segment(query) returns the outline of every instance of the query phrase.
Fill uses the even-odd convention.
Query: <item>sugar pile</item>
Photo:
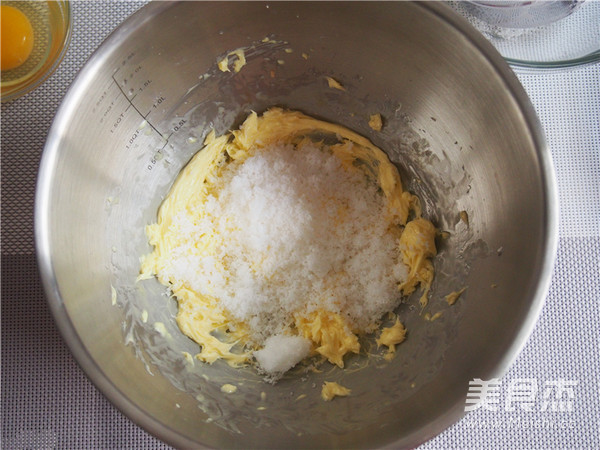
[[[391,231],[386,206],[387,199],[373,182],[368,182],[361,170],[346,170],[337,157],[313,144],[307,144],[298,149],[290,145],[277,145],[257,152],[241,163],[234,161],[224,167],[220,176],[215,179],[205,202],[192,214],[180,214],[174,218],[172,225],[179,228],[187,238],[185,243],[176,248],[167,271],[195,291],[216,298],[232,317],[249,325],[254,342],[262,346],[268,337],[289,331],[295,313],[303,315],[315,310],[324,309],[342,314],[353,330],[362,331],[396,306],[399,300],[398,284],[407,278],[407,269],[399,259],[397,238]]]
[[[309,355],[312,345],[310,341],[304,338],[298,336],[278,335],[274,335],[269,337],[264,341],[264,348],[253,353],[261,369],[270,374],[284,373],[293,367],[300,361]]]

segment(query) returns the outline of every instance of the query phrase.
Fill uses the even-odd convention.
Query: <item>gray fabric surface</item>
[[[541,317],[530,339],[508,374],[503,379],[497,411],[476,410],[442,434],[423,445],[423,449],[468,448],[600,448],[600,381],[598,369],[600,365],[599,331],[600,273],[600,65],[556,73],[517,73],[542,120],[555,163],[561,208],[559,249],[551,286]],[[2,143],[2,312],[1,332],[2,448],[164,448],[168,447],[138,427],[114,408],[83,374],[59,334],[48,309],[37,272],[33,239],[33,208],[35,183],[40,156],[49,127],[60,101],[79,69],[110,31],[143,4],[138,2],[73,2],[74,29],[71,45],[58,71],[41,87],[17,101],[2,105],[1,131]],[[544,384],[558,380],[574,380],[572,411],[542,411]],[[519,379],[534,379],[539,388],[532,411],[507,411],[505,405],[511,383]]]

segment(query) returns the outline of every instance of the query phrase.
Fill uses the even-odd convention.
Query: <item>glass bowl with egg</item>
[[[0,17],[2,22],[1,31],[1,96],[2,102],[10,101],[21,96],[34,89],[46,80],[55,70],[61,62],[69,43],[71,32],[71,13],[69,1],[7,1],[2,3]]]

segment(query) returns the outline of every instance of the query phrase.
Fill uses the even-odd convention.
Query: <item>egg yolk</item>
[[[12,6],[2,5],[0,11],[0,27],[1,32],[0,49],[1,62],[0,67],[2,71],[13,69],[23,64],[32,52],[34,38],[33,29],[29,20],[20,10]]]

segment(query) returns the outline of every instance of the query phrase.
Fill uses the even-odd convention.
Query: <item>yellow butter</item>
[[[321,394],[322,399],[326,401],[331,401],[337,396],[347,396],[351,394],[351,390],[335,382],[329,382],[325,381],[322,387]]]
[[[351,332],[347,325],[339,314],[323,310],[319,310],[306,316],[297,316],[295,322],[297,328],[304,337],[312,341],[316,344],[316,352],[322,355],[330,362],[342,368],[344,367],[343,356],[350,352],[357,353],[361,350],[357,335]]]
[[[177,324],[183,333],[199,344],[200,350],[196,358],[208,364],[222,358],[234,367],[248,363],[255,348],[253,343],[249,341],[247,325],[233,320],[227,311],[220,306],[218,299],[196,292],[180,280],[166,277],[164,269],[169,264],[171,251],[179,245],[185,237],[172,223],[176,214],[187,214],[193,218],[203,214],[202,206],[211,190],[212,181],[218,178],[224,165],[231,161],[242,162],[251,155],[274,144],[292,144],[301,147],[303,141],[318,139],[321,143],[324,136],[334,136],[338,142],[328,148],[348,170],[361,170],[379,186],[386,197],[391,222],[398,224],[399,254],[408,269],[408,279],[398,287],[407,296],[420,286],[424,290],[421,300],[426,299],[433,277],[433,266],[430,259],[436,254],[434,238],[436,230],[432,223],[420,217],[419,198],[403,190],[398,171],[384,152],[362,136],[342,126],[315,119],[298,112],[273,107],[260,116],[252,112],[238,129],[218,138],[213,131],[208,134],[203,147],[178,176],[158,212],[157,222],[146,227],[146,234],[154,251],[142,258],[139,279],[146,279],[156,276],[161,283],[170,288],[178,303]],[[309,314],[300,312],[293,317],[298,333],[313,342],[315,351],[333,364],[344,367],[344,356],[348,353],[358,353],[360,349],[357,334],[366,330],[351,330],[341,315],[323,309]],[[225,237],[216,230],[195,245],[194,250],[206,255],[214,255]],[[381,344],[391,348],[399,342],[400,325],[380,336]]]

